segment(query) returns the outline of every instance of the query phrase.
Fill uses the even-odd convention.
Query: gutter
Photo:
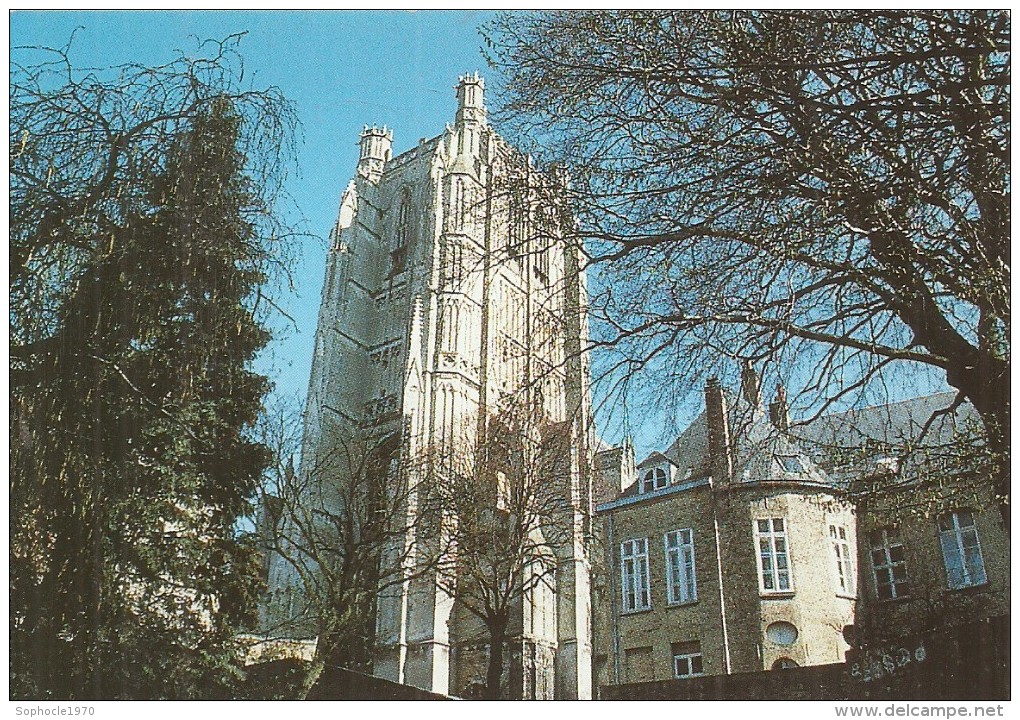
[[[698,487],[711,486],[710,477],[703,477],[680,484],[668,486],[658,490],[621,497],[596,506],[596,512],[606,512],[617,508],[648,501],[685,491]]]

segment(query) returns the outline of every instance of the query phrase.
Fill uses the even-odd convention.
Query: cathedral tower
[[[306,411],[302,467],[315,462],[338,432],[398,437],[400,463],[428,448],[475,441],[508,397],[526,397],[548,424],[562,428],[571,438],[549,486],[567,498],[573,539],[556,545],[556,590],[527,598],[523,614],[549,620],[522,624],[519,650],[511,656],[511,697],[591,698],[591,640],[588,541],[591,504],[589,461],[590,413],[588,367],[580,352],[586,333],[584,280],[576,248],[562,236],[570,215],[565,206],[563,173],[542,173],[489,127],[484,102],[484,81],[475,73],[458,79],[456,120],[440,135],[393,157],[393,131],[365,126],[356,175],[343,193],[327,262]],[[378,676],[441,693],[462,694],[477,680],[478,637],[452,597],[427,575],[412,577],[378,595],[373,672]]]

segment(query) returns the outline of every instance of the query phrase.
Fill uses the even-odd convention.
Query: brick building
[[[777,430],[786,409],[775,403],[768,413],[761,403],[754,374],[746,371],[741,397],[730,399],[715,380],[705,388],[706,409],[665,453],[655,453],[631,469],[627,448],[599,455],[601,501],[596,510],[605,552],[598,571],[596,630],[596,681],[599,685],[840,662],[847,647],[841,628],[853,622],[855,599],[856,517],[831,480],[790,436]]]
[[[980,447],[963,443],[979,429],[979,420],[970,404],[954,407],[955,393],[949,392],[822,417],[793,430],[821,466],[841,485],[857,508],[860,557],[860,591],[854,637],[859,644],[879,647],[898,639],[1009,614],[1010,540],[990,484],[976,467],[980,465]]]
[[[628,442],[596,455],[596,524],[602,549],[595,566],[595,684],[602,686],[843,662],[851,642],[873,648],[941,627],[1008,614],[1008,540],[986,482],[971,473],[948,474],[940,458],[973,420],[967,407],[941,416],[934,413],[952,403],[952,395],[939,395],[791,424],[782,393],[765,409],[754,373],[745,367],[740,395],[732,396],[711,380],[705,389],[706,409],[669,448],[636,463]]]

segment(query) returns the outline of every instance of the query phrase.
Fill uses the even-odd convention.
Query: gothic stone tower
[[[456,88],[456,121],[440,135],[394,157],[391,130],[365,127],[356,175],[343,193],[328,259],[307,403],[303,465],[321,451],[333,433],[351,431],[400,437],[399,457],[405,459],[427,447],[448,446],[499,410],[502,399],[524,393],[548,421],[570,432],[570,447],[561,464],[563,477],[548,478],[569,497],[575,540],[556,546],[555,592],[544,591],[526,599],[520,623],[522,643],[511,656],[510,695],[518,697],[591,698],[591,666],[589,564],[586,541],[592,499],[588,471],[590,420],[588,367],[579,350],[586,334],[584,281],[575,248],[562,238],[565,178],[559,173],[540,173],[488,126],[483,99],[484,81],[476,74],[461,77]],[[455,601],[430,578],[414,578],[378,597],[374,672],[381,677],[442,693],[460,694],[478,679],[478,635]]]

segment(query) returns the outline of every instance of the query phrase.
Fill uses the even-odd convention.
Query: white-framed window
[[[682,643],[673,643],[671,647],[673,658],[673,673],[675,678],[684,678],[704,675],[704,668],[703,657],[699,642],[684,642]]]
[[[829,533],[834,555],[836,571],[840,595],[856,596],[856,577],[854,557],[846,527],[842,525],[830,524]]]
[[[759,570],[760,590],[764,593],[783,593],[792,592],[793,586],[785,518],[768,518],[755,520],[755,533]]]
[[[650,597],[648,559],[648,546],[647,539],[633,539],[621,543],[621,570],[622,606],[625,613],[651,608]]]
[[[641,492],[646,493],[667,487],[668,482],[668,475],[666,469],[662,467],[657,467],[646,470],[642,476]]]
[[[962,509],[942,516],[938,521],[940,540],[949,588],[956,589],[970,587],[986,583],[987,579],[977,530],[972,510]]]
[[[869,548],[877,598],[881,600],[890,600],[906,597],[909,593],[909,583],[906,566],[905,551],[898,529],[894,527],[875,529],[868,534]]]
[[[697,601],[696,589],[693,529],[682,529],[666,533],[664,538],[667,572],[667,599],[670,604],[682,604]]]

